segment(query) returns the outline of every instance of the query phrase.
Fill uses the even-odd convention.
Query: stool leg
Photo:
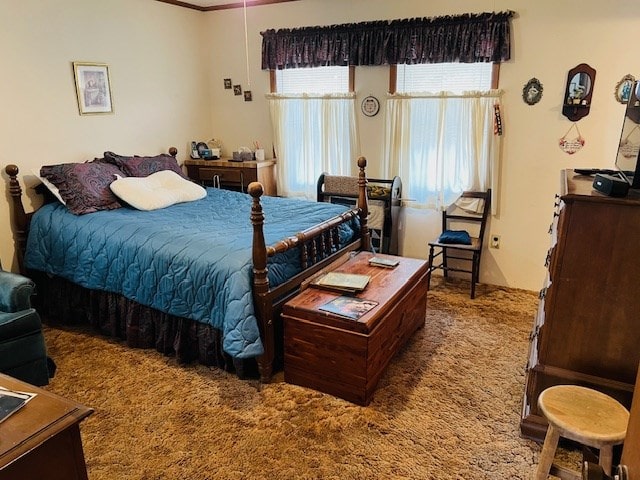
[[[599,465],[603,468],[605,475],[611,475],[612,463],[613,449],[612,445],[603,446],[600,450],[599,455]]]
[[[547,480],[555,455],[556,450],[559,440],[559,433],[553,426],[549,425],[545,438],[538,465],[535,480]]]

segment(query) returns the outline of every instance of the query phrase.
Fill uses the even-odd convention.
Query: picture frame
[[[529,80],[523,87],[522,97],[524,102],[529,105],[534,105],[539,102],[542,97],[543,89],[542,85],[538,79],[534,77]]]
[[[248,90],[245,90],[244,93],[244,100],[247,101],[252,101],[252,92]]]
[[[103,63],[83,62],[73,62],[73,66],[77,99],[80,115],[103,114],[109,114],[114,112],[112,98],[111,86],[108,65]]]
[[[632,91],[634,86],[635,78],[632,74],[627,74],[622,77],[620,81],[616,84],[614,92],[615,97],[618,102],[623,104],[627,104],[631,96]]]
[[[224,81],[224,89],[232,89],[232,79],[228,78],[226,78],[222,81]]]
[[[234,95],[242,95],[242,89],[241,85],[238,84],[233,86]]]

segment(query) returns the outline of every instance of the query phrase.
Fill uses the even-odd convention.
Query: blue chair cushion
[[[439,236],[438,241],[439,243],[448,244],[452,244],[471,245],[472,241],[470,236],[468,232],[464,230],[446,230]]]

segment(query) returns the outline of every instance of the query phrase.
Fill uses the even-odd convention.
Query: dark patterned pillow
[[[177,173],[184,178],[188,178],[183,172],[177,162],[176,158],[167,154],[162,154],[155,156],[124,156],[116,154],[112,152],[104,152],[104,156],[105,160],[117,166],[129,176],[140,177],[145,177],[162,170],[171,170]]]
[[[116,175],[127,176],[118,167],[110,163],[98,162],[88,162],[86,163],[74,163],[45,166],[40,169],[40,175],[48,180],[56,186],[67,207],[72,213],[79,215],[104,210],[109,210],[123,207],[120,202],[108,186],[116,179]]]

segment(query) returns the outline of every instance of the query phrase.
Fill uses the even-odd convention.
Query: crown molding
[[[235,2],[221,5],[201,6],[192,4],[188,2],[177,0],[156,0],[156,1],[169,4],[191,9],[204,12],[237,8],[244,8],[244,2]],[[298,1],[296,0],[247,0],[247,7],[281,3],[293,1]]]

